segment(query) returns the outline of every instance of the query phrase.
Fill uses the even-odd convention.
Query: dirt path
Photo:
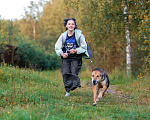
[[[114,95],[120,97],[118,98],[130,99],[128,94],[124,93],[122,92],[124,91],[115,90],[118,88],[114,85],[110,85],[108,89],[105,93],[106,94],[116,94]],[[91,82],[87,82],[86,84],[85,82],[85,86],[92,87],[92,83]]]

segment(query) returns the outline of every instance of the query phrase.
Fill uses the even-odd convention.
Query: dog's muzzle
[[[97,83],[97,81],[95,80],[93,80],[93,85],[96,85]]]

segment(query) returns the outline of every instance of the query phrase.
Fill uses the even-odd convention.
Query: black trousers
[[[62,71],[63,81],[65,88],[66,92],[70,92],[70,90],[73,90],[77,88],[77,87],[81,87],[80,82],[80,78],[78,76],[79,72],[81,69],[82,64],[82,60],[78,61],[63,59],[61,59],[61,67]]]

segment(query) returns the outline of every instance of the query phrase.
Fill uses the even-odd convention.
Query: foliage
[[[101,66],[109,71],[113,70],[116,66],[117,67],[125,69],[126,64],[126,60],[125,53],[126,43],[124,27],[125,23],[124,24],[123,5],[123,1],[111,0],[112,1],[106,0],[88,0],[90,1],[81,0],[77,1],[73,0],[69,0],[71,1],[67,1],[67,5],[75,12],[76,10],[76,14],[73,15],[78,17],[77,18],[80,24],[81,28],[85,35],[92,51],[93,58],[92,59],[94,66]],[[148,30],[149,16],[148,12],[149,6],[149,2],[148,0],[140,1],[131,0],[127,0],[128,11],[129,15],[128,17],[129,21],[129,28],[131,40],[131,44],[132,50],[131,49],[132,60],[132,64],[133,74],[137,74],[142,70],[146,71],[147,73],[150,66],[149,61],[149,37]]]
[[[150,53],[149,55],[150,48],[149,29],[149,20],[150,22],[149,16],[149,12],[148,14],[149,8],[149,4],[150,2],[148,0],[140,1],[129,0],[128,3],[129,13],[129,22],[131,26],[130,28],[131,30],[132,46],[133,50],[132,55],[133,70],[136,71],[145,72],[145,75],[148,71],[149,73],[150,65]],[[143,69],[139,69],[139,67],[141,68]]]
[[[1,29],[0,34],[0,44],[8,44],[12,45],[16,47],[15,51],[17,55],[13,58],[15,58],[15,65],[17,65],[20,67],[28,67],[36,69],[46,70],[51,69],[56,69],[60,67],[60,65],[59,58],[55,55],[57,54],[53,54],[53,52],[49,53],[45,51],[41,45],[39,45],[39,43],[35,41],[32,41],[32,39],[20,35],[19,30],[18,21],[14,21],[8,20],[9,21],[1,20],[0,21],[0,25]],[[7,48],[3,49],[6,50],[7,50]],[[2,58],[4,57],[2,56],[1,56]]]
[[[118,70],[115,71],[111,74],[108,73],[110,80],[110,86],[109,90],[113,90],[117,92],[113,93],[106,94],[98,103],[96,107],[92,105],[93,101],[93,97],[92,86],[87,86],[86,83],[89,82],[90,78],[91,71],[87,69],[82,71],[79,75],[81,79],[81,85],[82,87],[71,92],[71,97],[64,97],[65,91],[62,79],[61,70],[53,71],[43,71],[41,72],[28,69],[21,69],[13,67],[8,67],[4,65],[0,67],[0,119],[7,119],[5,120],[13,119],[17,120],[24,119],[29,119],[33,120],[35,119],[39,120],[44,119],[73,119],[71,120],[80,119],[92,119],[96,120],[103,119],[150,119],[149,106],[150,101],[149,97],[149,88],[148,84],[150,82],[147,77],[135,79],[131,78],[127,83],[126,79],[126,75],[125,78],[120,75],[124,75],[124,72],[119,71],[120,74],[118,77]],[[117,77],[119,81],[114,81]],[[122,82],[118,82],[121,80],[122,78]],[[113,77],[116,76],[116,78]]]
[[[78,29],[81,29],[90,47],[92,52],[92,56],[93,66],[102,67],[108,71],[113,71],[117,67],[121,69],[126,69],[126,46],[125,31],[124,29],[125,27],[123,11],[123,1],[113,0],[66,0],[54,0],[48,1],[40,0],[41,4],[36,5],[32,1],[29,7],[29,11],[25,11],[25,15],[22,20],[10,21],[0,20],[0,42],[5,42],[16,45],[19,44],[20,36],[30,37],[30,39],[34,40],[36,44],[40,44],[40,46],[46,50],[44,51],[53,54],[54,52],[54,47],[57,40],[61,33],[62,33],[66,30],[63,26],[63,19],[70,17],[75,17],[77,22]],[[141,72],[146,74],[149,70],[150,64],[150,57],[149,48],[150,44],[149,37],[149,1],[147,0],[139,1],[131,0],[127,0],[129,26],[128,27],[130,32],[131,42],[131,55],[132,67],[133,75],[137,75]],[[42,4],[43,10],[41,13],[38,11]],[[35,28],[35,37],[32,36]],[[34,20],[34,24],[32,24]],[[87,65],[87,61],[85,61]]]
[[[11,20],[1,20],[0,18],[0,44],[3,44],[1,43],[6,44],[15,44],[19,35],[18,33],[19,31],[19,25],[17,24],[13,24],[15,23]]]
[[[89,43],[92,50],[93,56],[93,60],[94,66],[100,66],[104,68],[109,71],[110,71],[116,67],[117,66],[123,67],[125,63],[125,42],[123,25],[123,19],[122,15],[123,13],[121,8],[122,2],[110,1],[90,0],[91,1],[87,1],[87,3],[83,3],[88,5],[88,8],[86,9],[85,7],[87,6],[82,6],[83,11],[82,16],[82,24],[83,31],[85,28],[85,33],[87,33],[88,38],[87,38]],[[87,9],[90,11],[87,15],[86,11]],[[119,61],[121,62],[116,62],[116,60]],[[108,64],[111,63],[113,64]]]
[[[44,70],[57,69],[59,66],[60,68],[60,63],[58,57],[57,58],[56,54],[46,54],[44,50],[45,49],[37,48],[37,46],[32,43],[34,42],[28,42],[30,41],[25,42],[23,41],[19,44],[18,45],[16,51],[16,57],[15,55],[17,62],[16,62],[19,67],[25,67],[29,68],[29,67],[31,68]]]
[[[53,53],[54,49],[54,48],[56,41],[60,35],[63,31],[63,19],[65,16],[65,11],[63,3],[63,0],[55,0],[55,2],[54,0],[52,4],[50,1],[46,3],[43,9],[43,13],[42,14],[39,18],[38,24],[37,28],[38,28],[37,32],[38,36],[37,41],[39,41],[45,48],[47,50],[51,53]]]

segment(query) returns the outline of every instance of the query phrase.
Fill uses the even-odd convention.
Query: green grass
[[[142,78],[134,79],[131,77],[127,78],[124,73],[116,69],[115,71],[109,74],[110,84],[110,89],[112,89],[116,92],[107,94],[101,99],[96,106],[93,106],[93,99],[92,86],[86,84],[91,80],[91,71],[87,69],[87,70],[82,71],[79,75],[81,79],[81,87],[71,92],[71,96],[67,97],[64,97],[65,91],[61,74],[61,70],[51,71],[45,71],[41,72],[27,69],[22,69],[11,67],[1,66],[0,69],[0,120],[84,120],[101,120],[128,120],[126,119],[137,120],[143,119],[147,120],[150,119],[150,97],[149,92],[150,90],[149,85],[150,81],[148,75]]]

